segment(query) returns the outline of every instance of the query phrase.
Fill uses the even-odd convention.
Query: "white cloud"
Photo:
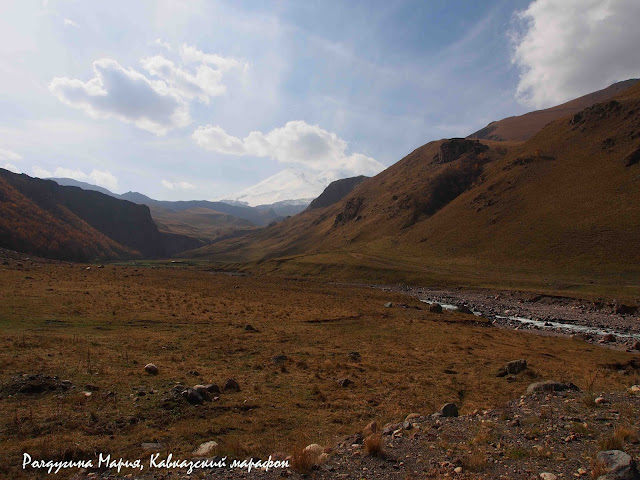
[[[550,106],[607,86],[618,81],[640,76],[640,30],[637,25],[640,18],[640,2],[633,0],[534,0],[526,10],[518,13],[518,18],[522,23],[522,31],[513,34],[514,48],[512,61],[522,70],[516,94],[521,102],[539,108]]]
[[[183,69],[178,67],[172,61],[158,55],[142,59],[141,63],[144,69],[150,74],[161,78],[174,87],[176,93],[188,100],[195,98],[208,105],[210,96],[218,96],[226,94],[226,88],[222,83],[222,72],[205,65],[197,66],[195,75],[190,73]]]
[[[317,171],[340,171],[347,175],[375,175],[385,167],[374,159],[358,153],[346,155],[347,143],[336,135],[323,129],[316,125],[310,125],[303,121],[289,121],[283,127],[274,129],[267,133],[252,131],[243,139],[229,135],[221,127],[210,125],[198,127],[191,137],[203,148],[225,154],[269,157],[283,164],[298,165]]]
[[[7,149],[1,148],[0,149],[0,161],[7,161],[5,160],[14,161],[18,161],[22,159],[21,155],[17,154],[17,153]]]
[[[193,184],[185,181],[173,182],[168,181],[163,179],[161,182],[162,186],[170,190],[192,190],[196,188]]]
[[[21,173],[19,169],[14,165],[10,163],[6,163],[1,167],[7,170],[17,174]]]
[[[172,51],[172,47],[170,43],[160,38],[157,38],[152,44],[159,47],[163,48],[169,51]]]
[[[164,82],[151,80],[134,69],[126,69],[112,59],[101,59],[93,62],[94,78],[86,82],[65,77],[57,77],[52,80],[49,86],[50,91],[64,103],[84,111],[95,118],[105,118],[114,117],[156,134],[165,135],[169,129],[187,126],[191,121],[186,102]]]
[[[65,18],[64,21],[64,25],[67,26],[71,26],[77,28],[79,28],[79,25],[71,19]]]
[[[232,57],[225,57],[220,55],[207,53],[200,51],[196,47],[183,44],[180,52],[183,63],[199,63],[214,66],[219,70],[223,72],[236,68],[239,68],[245,70],[249,68],[249,64]]]
[[[35,166],[32,170],[35,176],[42,178],[69,178],[98,185],[113,191],[118,189],[118,180],[114,175],[107,171],[102,171],[94,169],[89,173],[87,174],[80,170],[61,167],[57,167],[54,172]]]

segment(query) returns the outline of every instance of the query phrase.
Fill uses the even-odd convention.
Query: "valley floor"
[[[140,265],[82,265],[51,262],[5,252],[0,267],[0,442],[4,446],[0,478],[35,478],[42,473],[21,469],[22,454],[27,451],[33,458],[78,460],[93,458],[100,452],[130,459],[148,459],[154,450],[192,459],[194,450],[207,441],[217,442],[213,454],[234,458],[283,456],[313,442],[331,448],[375,419],[380,425],[400,421],[413,412],[428,416],[447,402],[457,403],[463,418],[441,422],[463,422],[465,418],[484,419],[474,411],[505,412],[504,421],[515,419],[509,402],[523,394],[530,382],[550,379],[571,381],[587,392],[624,392],[637,380],[636,354],[594,345],[576,338],[525,334],[492,326],[491,320],[458,312],[430,313],[428,305],[405,293],[307,279],[213,273],[196,266],[169,262]],[[615,427],[635,420],[615,403],[627,395],[611,396],[611,410],[619,409],[619,416],[595,406],[575,415],[590,425],[601,425],[588,416],[601,411],[610,425],[578,433],[586,437],[581,466]],[[459,441],[439,436],[430,419],[418,429],[416,448],[423,449],[424,459],[445,462],[469,454],[447,446]],[[394,472],[399,459],[394,450],[412,432],[384,440],[390,456],[375,460],[350,451],[343,454],[363,459],[362,467]],[[506,362],[521,358],[528,360],[528,369],[508,380],[495,374]],[[352,470],[341,470],[339,451],[334,449],[325,478],[356,478]],[[506,433],[491,457],[499,460],[521,447]],[[196,384],[210,388],[203,398],[185,397]],[[546,424],[540,424],[536,442],[546,443]],[[229,378],[238,382],[240,391],[223,388]],[[144,372],[148,362],[158,366],[157,376]],[[183,472],[155,472],[166,478],[185,476]],[[499,433],[504,425],[487,413]],[[481,444],[493,453],[493,440]],[[428,469],[450,467],[428,463]]]

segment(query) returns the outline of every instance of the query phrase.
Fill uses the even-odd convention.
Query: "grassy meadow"
[[[418,300],[395,293],[316,280],[256,275],[240,276],[209,272],[205,267],[158,263],[145,266],[108,265],[102,268],[66,264],[12,261],[0,268],[0,437],[4,460],[0,465],[0,477],[20,478],[22,451],[35,457],[58,459],[86,459],[101,451],[128,458],[145,458],[141,443],[158,442],[175,455],[188,458],[200,443],[214,439],[219,444],[217,453],[238,457],[287,453],[309,442],[330,445],[375,419],[380,423],[400,420],[413,411],[428,415],[450,400],[458,404],[463,415],[477,409],[497,407],[524,393],[528,384],[539,379],[565,379],[585,388],[619,390],[627,387],[629,379],[599,366],[632,358],[629,354],[570,339],[498,329],[473,316],[456,313],[430,314]],[[218,400],[195,406],[183,401],[168,401],[168,393],[179,381],[186,385],[216,383],[221,387],[229,377],[240,384],[241,392],[220,394]],[[56,376],[75,385],[69,391],[32,394],[11,394],[20,373]],[[494,374],[507,361],[526,357],[530,367],[512,384]],[[146,375],[143,367],[151,361],[160,368],[157,376]],[[346,377],[355,383],[345,389],[337,381]],[[273,356],[286,355],[285,362],[274,362]],[[89,397],[87,385],[98,387]]]

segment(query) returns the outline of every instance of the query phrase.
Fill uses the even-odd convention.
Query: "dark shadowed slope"
[[[524,141],[530,138],[538,132],[548,123],[564,116],[574,114],[596,103],[602,102],[612,98],[639,82],[639,79],[631,79],[616,83],[602,90],[591,93],[558,106],[542,110],[530,112],[520,116],[509,117],[501,120],[492,122],[482,129],[472,134],[468,138],[502,141]]]
[[[359,184],[369,177],[363,176],[356,176],[335,181],[328,185],[321,195],[312,201],[308,207],[310,210],[327,207],[336,203],[346,196]]]
[[[54,182],[11,173],[0,169],[0,177],[3,181],[3,195],[2,206],[4,214],[0,220],[4,230],[3,246],[25,252],[37,253],[43,256],[73,260],[91,260],[95,258],[119,258],[135,256],[160,257],[202,245],[199,241],[174,235],[164,235],[159,232],[150,215],[148,207],[117,199],[96,191],[88,191],[77,187],[61,186]],[[75,245],[81,240],[71,242],[67,239],[83,239],[84,248],[79,248]]]

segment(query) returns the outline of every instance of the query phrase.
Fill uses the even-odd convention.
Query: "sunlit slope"
[[[636,79],[630,79],[612,85],[604,89],[586,95],[557,106],[531,112],[518,116],[514,116],[492,122],[482,129],[472,134],[467,138],[504,141],[525,141],[537,133],[547,124],[562,117],[574,114],[592,105],[606,101],[620,94],[640,81]]]
[[[470,272],[481,276],[484,269],[496,272],[536,272],[553,276],[631,275],[632,282],[640,270],[640,255],[637,245],[640,233],[640,86],[636,86],[616,100],[594,105],[579,113],[553,122],[527,142],[519,144],[499,142],[466,143],[461,139],[443,140],[426,144],[377,176],[362,183],[340,202],[330,207],[305,212],[268,229],[191,253],[221,262],[254,262],[262,268],[308,271],[313,263],[332,264],[357,272],[361,267],[412,272],[414,276],[429,275],[429,269]]]

